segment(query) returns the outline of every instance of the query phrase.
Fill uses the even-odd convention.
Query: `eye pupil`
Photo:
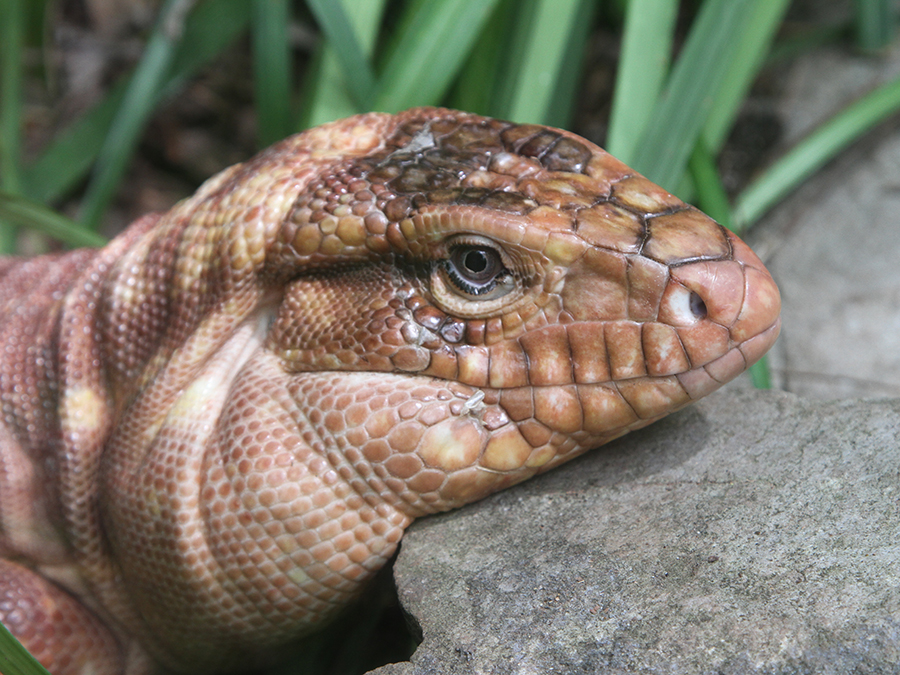
[[[499,254],[493,249],[481,246],[461,245],[451,251],[450,261],[451,265],[461,281],[481,286],[493,282],[504,269]]]
[[[450,249],[449,256],[440,264],[446,276],[456,289],[469,296],[484,296],[494,292],[498,285],[510,282],[511,278],[498,251],[489,246],[465,243],[456,245]]]
[[[488,262],[487,257],[482,250],[475,249],[467,252],[466,253],[463,259],[463,263],[467,271],[478,274],[486,270],[488,266]]]

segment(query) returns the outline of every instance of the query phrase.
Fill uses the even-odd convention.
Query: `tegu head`
[[[312,132],[327,141],[322,157],[334,152],[337,162],[312,177],[293,201],[267,256],[268,274],[290,277],[268,341],[288,373],[333,371],[401,374],[410,379],[466,384],[479,406],[496,406],[518,432],[503,452],[490,453],[490,434],[477,435],[474,455],[485,470],[502,472],[531,463],[534,472],[646,424],[705,395],[741,373],[767,351],[778,335],[780,302],[777,287],[759,259],[734,234],[633,171],[596,146],[568,132],[535,125],[519,125],[448,110],[414,109],[398,115],[352,118]]]
[[[369,114],[326,125],[287,140],[208,185],[189,206],[201,240],[208,247],[210,214],[228,226],[216,243],[230,276],[220,285],[238,287],[250,276],[265,287],[275,310],[263,345],[289,380],[292,394],[321,420],[315,436],[341,435],[344,446],[360,446],[363,461],[381,466],[380,481],[392,477],[431,495],[435,509],[453,506],[525,478],[681,408],[737,376],[769,349],[778,335],[780,303],[777,287],[759,259],[734,234],[642,177],[593,144],[569,132],[535,125],[519,125],[455,111],[423,108],[392,115]]]

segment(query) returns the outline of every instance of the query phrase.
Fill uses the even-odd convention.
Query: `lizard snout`
[[[672,267],[669,282],[660,303],[659,321],[674,328],[691,364],[691,371],[678,376],[692,397],[696,399],[735,377],[755,362],[772,346],[780,330],[780,295],[776,284],[763,264],[747,245],[736,236],[728,232],[732,255],[722,260],[690,262]]]

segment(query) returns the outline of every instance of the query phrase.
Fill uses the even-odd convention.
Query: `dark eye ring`
[[[505,285],[510,281],[511,275],[504,265],[500,253],[492,247],[479,244],[460,243],[452,247],[447,258],[441,261],[441,266],[451,284],[458,290],[469,296],[481,296],[488,295],[500,285]]]

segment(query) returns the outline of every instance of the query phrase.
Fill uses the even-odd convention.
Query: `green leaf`
[[[327,40],[334,47],[333,56],[342,67],[344,79],[348,86],[348,93],[358,109],[366,109],[373,99],[376,86],[375,75],[366,56],[366,52],[359,40],[343,4],[332,0],[307,0],[307,5],[313,13]]]
[[[565,63],[564,58],[568,51],[568,44],[576,26],[576,21],[582,14],[582,3],[574,0],[560,3],[556,0],[530,0],[532,7],[527,25],[520,27],[523,48],[518,49],[517,67],[508,80],[511,92],[508,110],[503,116],[519,122],[546,123],[557,90],[556,84],[563,68],[573,68],[573,64]]]
[[[586,49],[593,24],[592,20],[599,3],[594,0],[580,0],[579,7],[573,19],[573,25],[568,37],[563,37],[565,43],[558,71],[555,87],[545,113],[545,123],[557,127],[570,127],[573,114],[582,86],[582,78]],[[526,81],[522,86],[529,87]],[[535,36],[539,40],[541,36]]]
[[[5,675],[50,675],[48,671],[35,659],[28,652],[8,630],[1,622],[0,625],[0,671]]]
[[[750,367],[749,371],[753,385],[757,389],[771,389],[770,370],[768,360],[768,356],[764,355],[762,358]]]
[[[29,199],[0,191],[0,218],[18,226],[44,233],[72,247],[84,246],[98,247],[106,244],[106,239],[83,225],[64,216],[44,205]]]
[[[689,161],[689,167],[696,196],[696,201],[699,208],[728,229],[732,229],[731,209],[729,200],[716,167],[715,159],[706,147],[701,138],[696,145]]]
[[[471,49],[456,81],[449,103],[453,108],[495,117],[504,117],[506,109],[500,102],[503,95],[506,75],[513,67],[512,49],[514,30],[510,29],[520,11],[520,6],[517,0],[499,0],[487,21],[478,39]]]
[[[252,25],[254,81],[256,97],[257,129],[260,145],[266,146],[290,134],[292,121],[291,106],[291,53],[288,29],[290,14],[287,0],[253,0]]]
[[[301,98],[303,105],[296,130],[306,128],[346,117],[363,111],[350,93],[350,86],[345,81],[346,67],[341,65],[341,58],[347,58],[336,42],[324,41],[306,77],[308,84]],[[352,27],[354,35],[366,59],[371,59],[386,0],[335,0],[335,5],[342,1],[345,10],[351,6],[353,10],[347,17]],[[370,68],[368,60],[365,67]]]
[[[459,71],[497,0],[446,0],[442,2],[431,0],[413,0],[401,21],[397,41],[391,50],[385,68],[379,79],[378,87],[372,109],[385,112],[396,112],[415,105],[434,105],[440,102]]]
[[[26,167],[23,174],[23,193],[36,201],[51,202],[59,199],[76,186],[90,170],[124,97],[130,78],[125,78],[114,86],[104,99],[58,135],[34,163]],[[164,90],[160,91],[157,101],[173,94],[206,63],[237,38],[249,20],[250,6],[245,0],[204,0],[188,18],[183,39],[172,62],[168,82]]]
[[[769,0],[752,4],[737,36],[736,49],[716,96],[703,130],[703,136],[706,147],[714,153],[718,153],[750,88],[769,52],[776,33],[788,8],[790,0]]]
[[[25,12],[22,0],[5,0],[0,6],[0,128],[0,184],[5,190],[18,193],[21,183],[19,163],[22,115],[22,51],[24,42],[25,20]]]
[[[742,228],[754,223],[767,211],[838,153],[880,121],[900,110],[900,77],[874,90],[823,124],[776,162],[762,175],[742,192],[733,211],[736,227]]]
[[[93,174],[81,206],[81,220],[96,229],[107,205],[112,198],[135,148],[140,135],[160,96],[169,66],[174,56],[175,47],[183,35],[184,15],[194,0],[166,0],[162,8],[154,30],[101,148]]]
[[[895,4],[894,0],[854,0],[856,12],[856,37],[858,46],[864,51],[876,51],[887,47],[895,36],[897,21]]]
[[[7,0],[0,4],[0,188],[19,195],[22,183],[20,161],[22,111],[22,55],[26,19],[25,10],[22,0]],[[16,229],[8,222],[0,221],[0,254],[15,252]]]
[[[705,122],[722,83],[736,54],[743,25],[752,14],[754,0],[708,0],[703,5],[690,33],[636,152],[632,166],[653,181],[665,187],[676,187],[685,168],[688,158]]]
[[[668,72],[678,6],[678,0],[632,0],[628,6],[624,27],[624,33],[612,105],[610,123],[606,146],[609,152],[627,164],[632,163],[639,142],[647,127],[651,113],[657,104],[664,80]]]

